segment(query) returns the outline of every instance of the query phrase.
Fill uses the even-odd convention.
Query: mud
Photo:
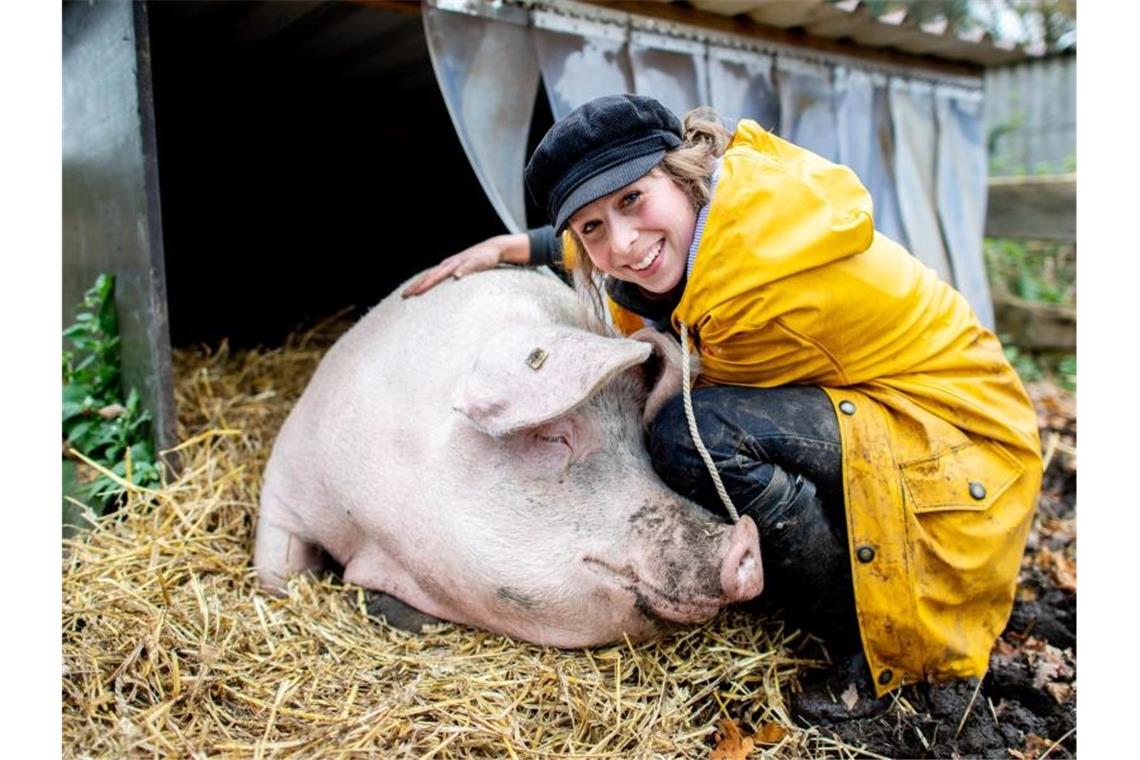
[[[889,709],[880,716],[819,727],[843,742],[886,757],[943,758],[1019,758],[1027,760],[1076,756],[1076,652],[1075,509],[1076,503],[1075,408],[1071,395],[1043,383],[1028,388],[1037,406],[1047,461],[1037,512],[1022,565],[1018,591],[1011,617],[991,656],[989,670],[979,686],[977,679],[940,685],[924,684],[903,688]]]

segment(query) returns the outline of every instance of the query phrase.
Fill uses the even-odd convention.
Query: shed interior
[[[506,230],[481,188],[456,135],[434,77],[418,6],[328,2],[166,2],[149,4],[154,104],[171,343],[176,347],[229,339],[232,345],[279,345],[290,331],[350,306],[361,315],[412,274],[475,242]],[[529,153],[553,120],[541,83],[535,98]],[[528,206],[528,221],[540,224],[541,213]]]

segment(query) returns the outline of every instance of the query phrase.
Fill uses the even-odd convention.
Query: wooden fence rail
[[[1073,243],[1076,238],[1076,176],[1066,175],[1024,177],[995,177],[989,179],[985,236]],[[1012,343],[1023,349],[1073,351],[1076,345],[1076,308],[1070,305],[1033,303],[1004,293],[993,293],[997,333],[1007,336]]]
[[[986,236],[1045,240],[1074,241],[1076,237],[1076,175],[1060,175],[1024,177],[993,177],[989,179],[985,232]]]

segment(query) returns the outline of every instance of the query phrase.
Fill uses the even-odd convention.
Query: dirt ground
[[[824,728],[839,740],[886,757],[943,758],[975,757],[1035,760],[1076,756],[1076,527],[1076,415],[1074,395],[1043,381],[1027,386],[1037,408],[1046,465],[1038,508],[1022,565],[1017,596],[1011,618],[990,659],[990,669],[979,686],[977,679],[948,685],[918,685],[902,689],[898,699],[884,715]]]

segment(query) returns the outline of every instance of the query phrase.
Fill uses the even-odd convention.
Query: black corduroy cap
[[[554,124],[539,144],[526,167],[525,178],[528,189],[536,203],[546,210],[557,233],[563,230],[570,216],[580,208],[641,178],[660,162],[666,151],[681,144],[682,126],[677,116],[655,99],[644,96],[623,94],[600,97],[585,103]]]

